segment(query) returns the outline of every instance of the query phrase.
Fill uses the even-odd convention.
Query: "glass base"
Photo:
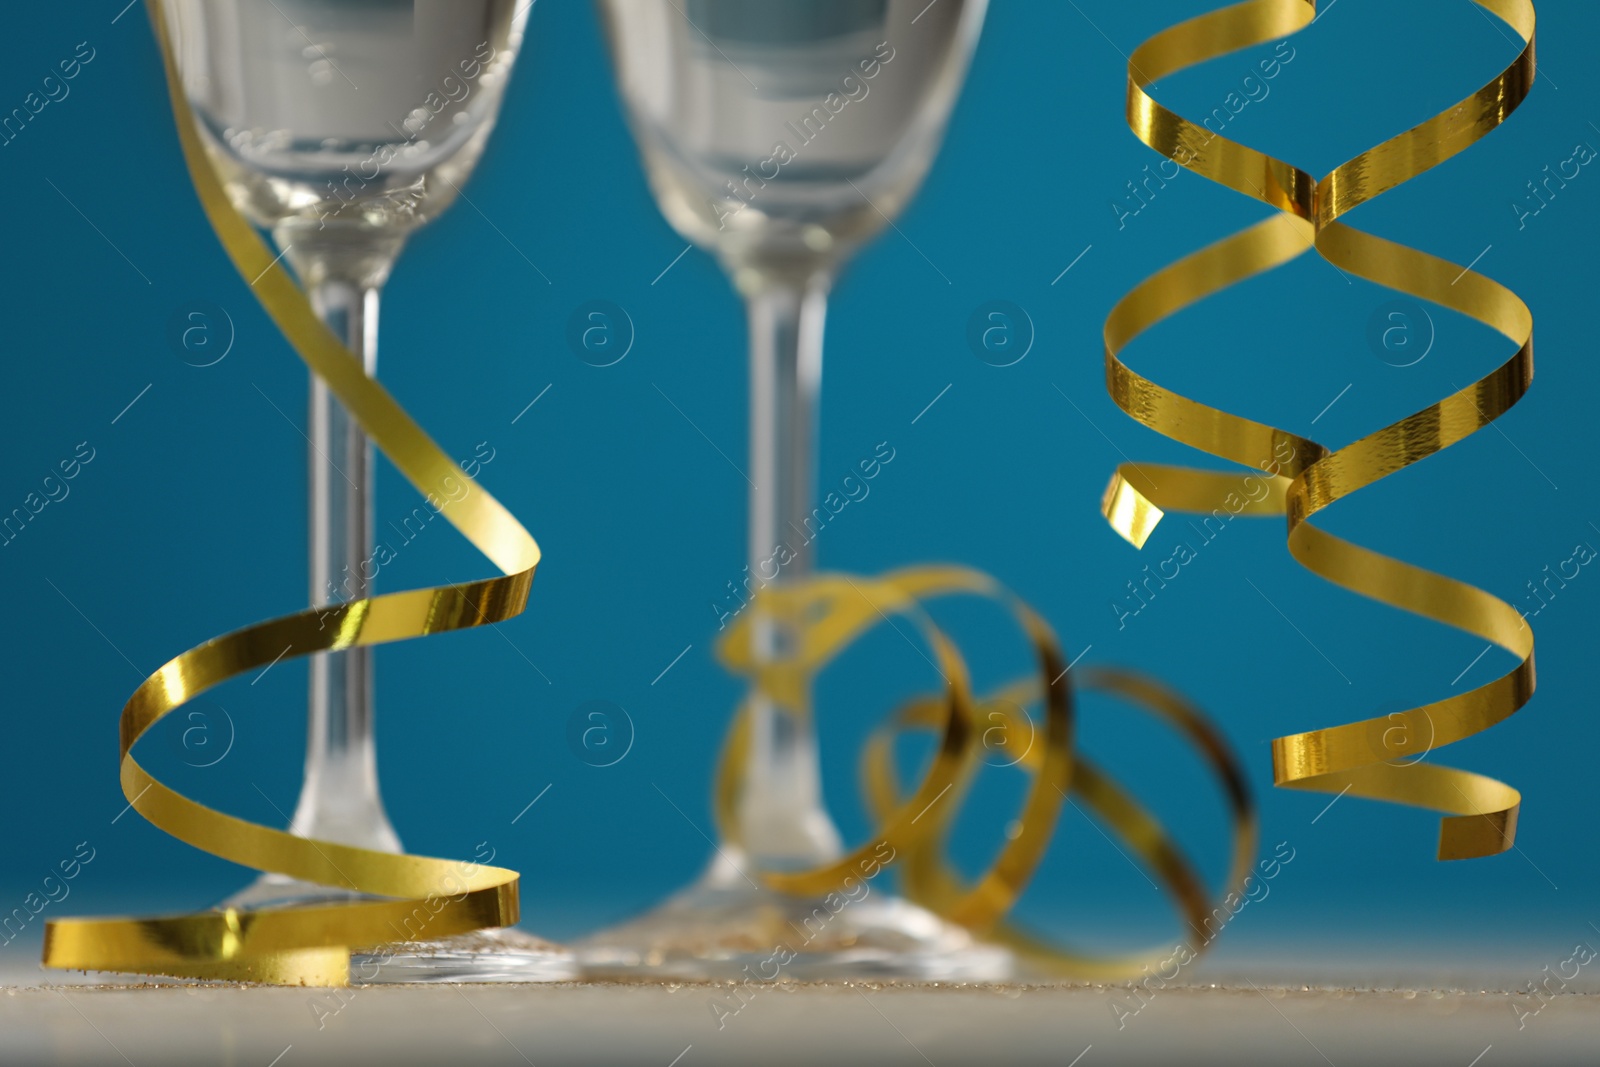
[[[402,983],[527,983],[575,980],[581,974],[575,956],[564,948],[514,928],[485,929],[458,936],[431,941],[390,944],[372,952],[351,953],[351,981],[354,986]]]
[[[719,857],[702,879],[639,918],[590,936],[572,946],[587,978],[750,979],[769,982],[863,978],[938,981],[1003,981],[1012,976],[1016,965],[1010,950],[982,942],[965,930],[908,901],[863,882],[854,898],[841,893],[822,898],[795,897],[751,885],[731,860]]]
[[[350,984],[546,982],[572,980],[580,975],[577,958],[565,948],[513,928],[482,930],[437,940],[393,943],[351,954]],[[245,910],[263,910],[297,905],[363,899],[360,895],[269,873],[218,905]]]

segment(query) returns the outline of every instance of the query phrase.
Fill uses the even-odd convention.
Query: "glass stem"
[[[803,281],[774,280],[753,286],[747,294],[750,337],[750,497],[747,589],[792,585],[810,577],[814,561],[815,454],[828,276],[819,273]],[[803,684],[794,706],[781,706],[757,690],[753,693],[748,772],[740,815],[746,850],[759,866],[808,866],[837,857],[841,850],[840,835],[822,806],[820,768],[808,684]],[[756,662],[779,667],[795,657],[800,620],[768,610],[752,618]]]
[[[400,852],[400,843],[384,811],[378,788],[374,740],[372,656],[370,647],[313,656],[310,661],[309,730],[304,784],[290,828],[292,833],[384,851]],[[311,376],[309,416],[310,603],[316,608],[370,595],[374,473],[373,448],[363,432],[319,378]],[[368,375],[376,375],[379,288],[325,277],[310,287],[310,300],[319,317],[363,363]]]

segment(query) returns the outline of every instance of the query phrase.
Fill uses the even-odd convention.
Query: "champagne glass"
[[[807,523],[817,505],[813,470],[826,296],[840,265],[905,206],[929,169],[981,27],[985,0],[599,0],[626,109],[659,206],[680,234],[716,255],[747,303],[750,338],[750,496],[748,553],[752,571],[767,579],[778,544],[790,546],[774,583],[803,583],[814,565]],[[698,977],[738,976],[748,965],[769,967],[779,945],[795,953],[781,970],[795,978],[877,975],[935,978],[1001,978],[1009,971],[1009,954],[876,886],[811,935],[821,902],[761,890],[745,869],[796,869],[822,864],[841,855],[840,836],[821,804],[818,753],[806,699],[799,708],[779,707],[752,693],[749,762],[739,814],[743,853],[725,844],[702,879],[647,916],[580,942],[579,954],[591,972],[650,972]],[[766,612],[754,619],[757,657],[774,664],[792,654],[797,635],[792,621]]]
[[[271,235],[303,283],[317,315],[375,375],[379,294],[409,234],[449,206],[483,151],[520,45],[530,2],[520,0],[162,0],[174,56],[203,140],[235,206]],[[393,853],[401,846],[380,799],[375,761],[371,648],[315,655],[310,662],[309,735],[304,783],[289,829],[296,834]],[[312,377],[309,411],[310,594],[313,607],[366,597],[372,593],[374,455],[371,443],[320,379]],[[570,976],[571,955],[516,931],[497,931],[432,942],[413,942],[380,956],[352,957],[362,981],[541,979]],[[338,898],[340,892],[268,873],[225,904],[234,907],[267,907]]]

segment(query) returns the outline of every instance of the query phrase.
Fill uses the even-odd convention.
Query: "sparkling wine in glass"
[[[182,82],[208,153],[236,207],[271,235],[306,288],[318,315],[375,376],[379,294],[408,235],[450,205],[484,149],[523,37],[530,0],[161,0]],[[310,660],[309,736],[304,784],[289,827],[294,834],[379,850],[401,851],[379,795],[374,748],[372,655],[368,647],[317,655]],[[323,383],[313,375],[309,410],[310,596],[314,607],[371,596],[373,545],[373,446]],[[362,981],[536,980],[571,976],[571,955],[517,931],[493,931],[438,941],[412,943],[378,957],[352,957]],[[269,873],[226,903],[234,907],[268,907],[337,897],[339,892]]]
[[[774,558],[786,559],[773,583],[802,583],[812,571],[814,551],[804,532],[817,504],[813,471],[826,297],[835,275],[854,250],[879,232],[913,197],[933,159],[985,16],[983,0],[599,0],[624,104],[659,206],[678,232],[716,256],[747,303],[750,338],[750,565],[765,578]],[[802,869],[840,856],[840,837],[821,803],[817,747],[808,707],[777,707],[758,691],[753,694],[749,768],[739,808],[744,854],[724,846],[704,878],[641,919],[592,936],[579,949],[591,970],[734,977],[787,944],[795,956],[782,970],[794,978],[861,975],[993,979],[1009,973],[1009,955],[876,886],[796,944],[821,903],[758,888],[748,869]],[[756,656],[780,664],[796,648],[797,626],[765,612],[754,618]]]

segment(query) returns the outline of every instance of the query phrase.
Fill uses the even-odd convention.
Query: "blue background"
[[[1046,613],[1077,656],[1155,671],[1214,713],[1247,763],[1262,807],[1265,846],[1288,840],[1297,858],[1230,930],[1219,959],[1271,956],[1311,970],[1337,952],[1468,960],[1508,952],[1534,975],[1600,922],[1600,856],[1593,847],[1597,580],[1586,569],[1536,618],[1541,686],[1522,714],[1430,758],[1505,779],[1525,794],[1518,850],[1486,861],[1438,864],[1432,814],[1348,799],[1272,790],[1269,739],[1426,702],[1510,668],[1511,658],[1476,641],[1327,586],[1289,560],[1277,521],[1235,522],[1121,631],[1109,605],[1178,532],[1163,529],[1142,556],[1104,526],[1096,503],[1118,460],[1206,461],[1127,420],[1103,392],[1100,324],[1115,299],[1150,272],[1263,216],[1263,207],[1185,173],[1120,226],[1112,204],[1156,157],[1123,125],[1124,51],[1209,3],[996,2],[938,162],[910,210],[842,276],[830,310],[820,480],[828,485],[886,440],[897,455],[819,541],[824,567],[869,573],[919,561],[957,560],[990,571]],[[744,479],[746,435],[743,309],[713,262],[673,233],[654,208],[620,112],[592,6],[573,0],[538,2],[496,134],[463,202],[413,239],[386,292],[380,377],[452,455],[495,449],[481,478],[533,531],[546,552],[529,612],[500,628],[379,650],[379,765],[390,815],[412,851],[464,856],[485,839],[523,876],[525,926],[566,938],[636,912],[697,875],[708,852],[709,770],[740,686],[714,662],[715,601],[743,567]],[[0,510],[10,511],[85,440],[96,457],[0,556],[7,605],[0,910],[8,911],[82,840],[97,852],[55,914],[204,908],[251,877],[125,816],[116,771],[116,715],[144,673],[205,638],[303,605],[305,374],[210,235],[183,170],[147,19],[116,0],[22,6],[0,46],[0,110],[10,110],[85,39],[96,58],[0,155],[0,195],[7,205]],[[1600,536],[1589,433],[1596,385],[1591,294],[1600,179],[1584,171],[1521,228],[1511,204],[1580,142],[1599,147],[1591,5],[1541,3],[1541,75],[1529,102],[1488,140],[1360,212],[1356,224],[1481,270],[1524,295],[1537,317],[1538,382],[1494,428],[1343,503],[1325,517],[1330,529],[1528,605],[1525,584]],[[1161,324],[1127,353],[1136,368],[1191,395],[1338,445],[1419,408],[1486,372],[1509,354],[1503,337],[1436,307],[1431,354],[1415,367],[1393,368],[1368,346],[1368,319],[1396,295],[1305,258]],[[1226,132],[1318,173],[1468,95],[1516,54],[1505,28],[1463,2],[1343,0],[1293,42],[1294,58]],[[144,744],[146,764],[180,789],[241,816],[281,825],[297,794],[303,755],[304,664],[285,663],[200,705],[235,744],[210,768],[185,763],[180,723]],[[1177,935],[1164,900],[1079,812],[1067,808],[1057,843],[1020,909],[1026,918],[1097,946]],[[1216,791],[1181,746],[1118,704],[1084,701],[1082,743],[1168,819],[1215,877],[1226,838]],[[821,683],[827,789],[847,835],[866,833],[854,779],[858,743],[893,702],[935,681],[923,657],[889,632],[852,650]],[[386,590],[483,576],[487,563],[438,523],[381,573]],[[1025,650],[991,608],[959,604],[945,614],[984,685],[1026,669]],[[979,361],[965,340],[969,315],[994,298],[1026,308],[1037,335],[1027,359],[1003,369]],[[623,306],[637,333],[626,360],[597,369],[568,349],[568,317],[595,298]],[[567,744],[568,716],[591,699],[626,708],[635,740],[615,766],[589,767]],[[1196,117],[1237,89],[1259,55],[1237,54],[1163,81],[1159,98]],[[205,301],[227,310],[237,339],[217,366],[189,367],[168,340],[169,323]],[[1019,780],[993,773],[962,827],[962,862],[981,862],[1014,805]],[[385,468],[378,521],[408,515],[415,494]],[[35,950],[22,941],[0,949],[10,966]]]

